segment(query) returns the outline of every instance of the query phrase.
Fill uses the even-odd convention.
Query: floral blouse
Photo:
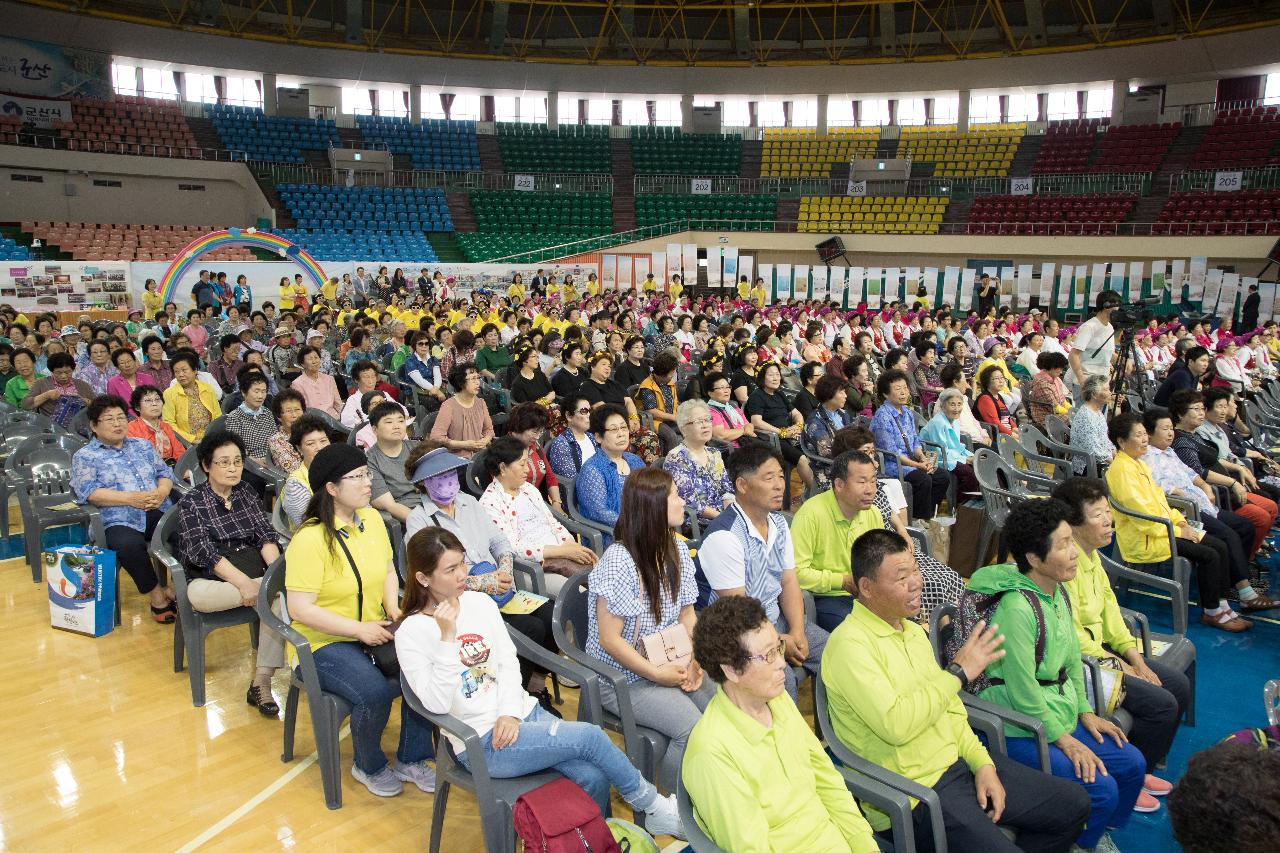
[[[302,462],[301,457],[291,444],[287,435],[278,431],[269,438],[267,444],[273,463],[287,473],[291,473],[301,466]]]
[[[527,482],[522,484],[518,495],[512,496],[495,479],[486,489],[479,501],[500,531],[512,545],[518,558],[542,563],[545,546],[553,544],[566,544],[575,540],[568,530],[556,519],[536,488]],[[541,519],[534,513],[543,513]],[[545,541],[553,537],[555,541]]]
[[[707,509],[719,511],[723,508],[725,495],[733,496],[733,487],[721,454],[707,446],[708,465],[703,466],[694,459],[686,446],[682,444],[668,452],[663,464],[664,469],[672,476],[680,496],[690,508],[700,515]]]

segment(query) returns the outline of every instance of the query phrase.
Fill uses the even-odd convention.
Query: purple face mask
[[[460,489],[460,483],[456,469],[428,478],[423,481],[428,495],[432,502],[438,505],[446,506],[453,503]]]

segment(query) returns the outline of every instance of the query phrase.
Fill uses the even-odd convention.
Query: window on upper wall
[[[598,125],[610,125],[612,121],[613,102],[611,98],[590,98],[587,105],[587,124]]]
[[[1007,118],[1009,122],[1015,122],[1034,121],[1038,120],[1039,114],[1038,95],[1034,93],[1015,92],[1008,95],[1008,103]]]
[[[115,94],[123,96],[132,96],[137,95],[137,70],[135,66],[112,63],[111,68],[112,83]]]
[[[972,95],[970,99],[969,124],[975,124],[996,123],[1001,121],[999,95],[991,94]]]
[[[446,117],[443,107],[441,98],[438,90],[424,88],[422,91],[422,98],[421,117],[429,119],[445,119]]]
[[[187,73],[185,77],[186,87],[186,97],[189,102],[212,104],[217,104],[218,99],[214,76],[210,74],[203,74]]]
[[[959,111],[959,96],[946,96],[934,98],[932,120],[934,124],[940,125],[957,124]]]
[[[341,91],[341,110],[344,114],[367,115],[373,115],[374,111],[369,88],[365,86],[358,87],[343,87]]]
[[[494,97],[495,117],[496,121],[501,122],[515,122],[519,121],[518,99],[516,96],[504,96],[500,95]]]
[[[649,122],[647,103],[645,99],[627,98],[622,100],[621,109],[621,123],[626,126],[648,126]]]
[[[896,117],[898,125],[922,125],[926,123],[925,102],[923,98],[906,98],[898,100]]]
[[[834,96],[829,97],[828,106],[828,127],[848,127],[855,125],[853,110],[853,96],[846,95]]]
[[[1048,95],[1047,116],[1049,120],[1073,120],[1080,118],[1077,91],[1051,91]]]
[[[579,97],[570,95],[561,95],[557,97],[558,113],[558,124],[579,124]]]
[[[746,127],[750,125],[750,110],[748,98],[725,98],[723,102],[721,122],[722,126],[735,127]]]
[[[226,102],[230,104],[258,108],[262,107],[263,101],[259,86],[259,81],[253,78],[237,77],[226,77]]]
[[[1264,98],[1269,101],[1275,101],[1280,100],[1280,73],[1274,73],[1266,76],[1264,87]]]
[[[477,94],[460,94],[455,94],[450,111],[450,118],[458,120],[469,120],[478,121],[482,119],[482,105],[481,96]]]
[[[378,88],[378,94],[377,113],[382,116],[406,117],[410,114],[407,102],[407,91],[393,88]]]
[[[889,108],[887,99],[862,99],[860,103],[859,125],[866,127],[883,126],[889,124]]]
[[[1086,90],[1085,117],[1090,118],[1106,118],[1111,116],[1113,103],[1113,90],[1109,87]]]
[[[142,71],[143,87],[142,95],[148,98],[168,100],[176,100],[178,96],[177,86],[172,71],[165,69],[144,67]]]
[[[806,99],[796,99],[792,101],[791,116],[791,122],[793,127],[817,127],[817,98],[808,98]]]
[[[762,100],[757,103],[757,122],[760,127],[782,127],[786,125],[783,101],[779,100]]]
[[[547,110],[547,96],[539,94],[540,95],[523,95],[519,97],[518,102],[520,116],[519,121],[526,123],[546,124],[548,119]]]
[[[655,104],[655,124],[659,126],[682,126],[681,98],[657,98]]]

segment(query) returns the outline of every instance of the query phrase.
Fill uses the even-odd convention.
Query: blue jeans
[[[850,614],[855,600],[851,595],[840,596],[836,595],[820,595],[814,594],[816,613],[816,620],[819,627],[828,632],[834,631]]]
[[[1078,723],[1072,735],[1102,759],[1109,775],[1096,774],[1094,783],[1085,783],[1076,776],[1073,764],[1058,747],[1051,743],[1049,749],[1052,776],[1078,782],[1089,794],[1091,806],[1088,822],[1076,842],[1082,848],[1093,849],[1107,828],[1125,826],[1141,791],[1146,771],[1146,762],[1139,750],[1130,743],[1120,748],[1107,736],[1100,745],[1082,725]],[[1009,737],[1006,744],[1009,757],[1033,768],[1039,768],[1039,755],[1034,738]]]
[[[351,727],[355,766],[370,776],[381,771],[389,764],[381,745],[381,737],[388,721],[392,704],[401,694],[398,682],[385,677],[356,642],[333,642],[318,649],[313,654],[322,690],[339,696],[352,704]],[[397,758],[403,764],[417,763],[434,758],[432,740],[434,726],[410,708],[407,702],[402,704],[400,735]]]
[[[498,751],[492,747],[492,730],[482,737],[489,774],[495,778],[514,778],[553,768],[581,787],[600,805],[602,814],[608,814],[611,784],[632,807],[642,811],[651,807],[657,796],[656,788],[645,780],[623,752],[615,746],[603,729],[591,723],[561,720],[550,714],[539,705],[535,705],[521,723],[516,742]],[[471,769],[465,751],[458,756],[460,763]]]

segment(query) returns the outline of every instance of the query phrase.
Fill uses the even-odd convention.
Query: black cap
[[[368,464],[367,457],[363,451],[352,445],[343,443],[329,445],[318,452],[312,460],[308,470],[308,482],[313,492],[319,492],[325,484],[337,481],[351,472]]]

